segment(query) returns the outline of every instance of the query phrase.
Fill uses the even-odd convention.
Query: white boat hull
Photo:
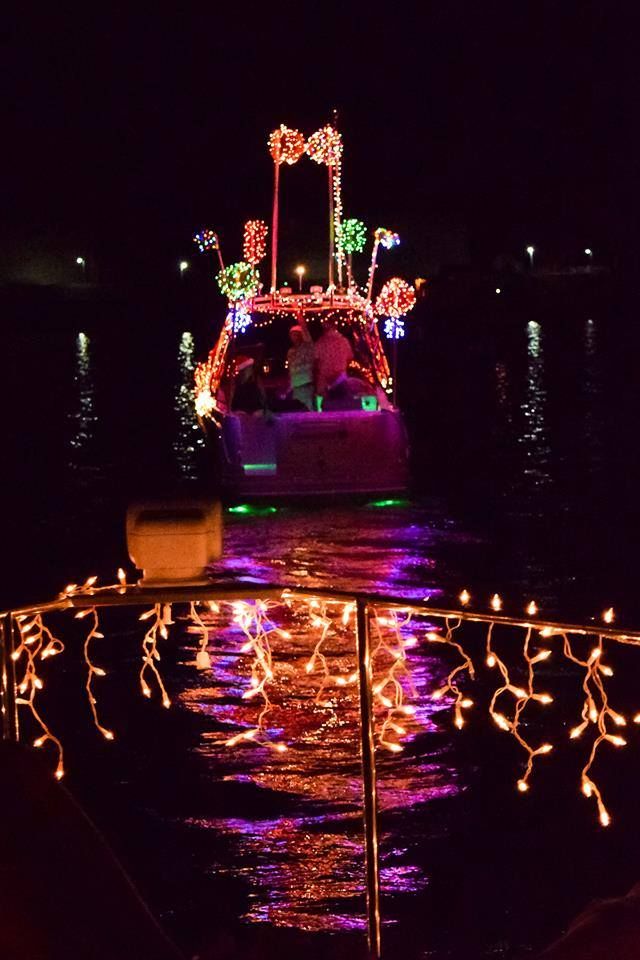
[[[209,431],[215,434],[224,486],[229,492],[242,497],[282,496],[290,497],[347,494],[377,494],[402,492],[408,485],[408,441],[401,414],[398,410],[358,411],[348,410],[317,413],[308,412],[253,416],[240,413],[226,415],[219,430],[210,420],[207,425]]]

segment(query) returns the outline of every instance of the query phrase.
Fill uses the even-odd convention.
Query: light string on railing
[[[629,635],[613,629],[614,611],[610,608],[601,615],[605,626],[580,627],[538,621],[539,607],[531,600],[522,618],[511,617],[504,613],[502,597],[495,593],[488,602],[489,613],[472,609],[468,590],[459,594],[460,610],[444,610],[380,600],[369,603],[370,649],[376,742],[387,751],[398,754],[407,731],[407,722],[416,712],[408,650],[424,642],[440,645],[457,657],[447,676],[430,697],[452,711],[453,726],[462,730],[468,718],[466,712],[473,704],[465,688],[475,677],[481,661],[497,679],[488,696],[488,713],[497,727],[510,735],[525,754],[525,766],[515,785],[522,794],[529,790],[536,760],[558,746],[548,741],[532,743],[524,731],[525,712],[535,705],[551,706],[555,699],[540,686],[539,670],[551,659],[560,657],[580,673],[582,702],[578,723],[570,729],[569,739],[575,741],[592,733],[589,749],[579,777],[582,795],[595,801],[601,825],[608,826],[611,821],[594,769],[603,744],[624,747],[628,740],[619,730],[628,726],[628,717],[612,706],[607,685],[613,674],[608,655],[618,646],[640,646],[640,634]],[[266,723],[272,706],[269,691],[276,680],[272,639],[290,641],[291,634],[274,623],[272,610],[283,609],[311,628],[312,651],[299,665],[306,676],[319,676],[315,701],[320,707],[335,709],[341,702],[337,691],[358,682],[357,671],[332,670],[326,648],[327,637],[346,640],[353,636],[355,600],[284,589],[277,600],[221,601],[230,605],[232,622],[244,636],[241,652],[249,655],[249,686],[241,696],[246,702],[259,698],[258,714],[251,726],[226,740],[226,746],[254,743],[283,753],[288,745],[272,738]],[[19,638],[12,655],[16,671],[16,702],[28,711],[39,730],[35,746],[53,743],[58,753],[56,777],[64,775],[62,743],[44,720],[36,700],[44,685],[39,663],[63,651],[64,644],[43,621],[44,609],[32,608],[13,615]],[[98,621],[100,603],[109,604],[109,594],[126,594],[130,589],[123,570],[118,571],[117,583],[99,588],[93,576],[82,585],[69,584],[50,609],[60,611],[75,605],[74,616],[89,623],[84,642],[85,684],[94,724],[106,739],[113,739],[113,732],[100,722],[94,681],[106,673],[93,659],[93,642],[103,637]],[[145,624],[139,680],[143,696],[150,698],[155,685],[166,708],[171,703],[159,669],[159,642],[168,639],[168,628],[173,622],[171,604],[155,602],[139,616]],[[220,615],[221,604],[208,599],[186,603],[189,628],[199,634],[195,666],[209,670],[209,628],[200,611],[208,609]],[[462,634],[465,624],[485,624],[482,655],[472,653]],[[636,725],[640,723],[640,711],[630,715]],[[589,643],[591,652],[583,653],[579,645]],[[135,602],[145,603],[142,591]],[[499,628],[501,644],[495,643]],[[508,643],[508,654],[501,650]]]
[[[155,679],[162,698],[162,705],[166,708],[171,707],[171,701],[168,695],[157,665],[161,658],[157,645],[159,636],[164,639],[168,639],[168,626],[173,623],[170,604],[155,603],[151,608],[140,615],[139,620],[144,621],[153,619],[142,640],[142,665],[139,672],[140,687],[144,696],[150,698],[153,690],[149,684]],[[152,674],[148,683],[147,679],[148,674]]]
[[[282,753],[287,750],[286,743],[271,741],[266,731],[266,718],[271,709],[271,702],[266,688],[268,683],[273,680],[272,652],[269,637],[270,633],[276,631],[286,639],[290,639],[290,634],[274,625],[267,615],[269,605],[267,601],[256,600],[254,604],[243,601],[235,601],[231,604],[234,623],[239,627],[246,638],[240,652],[252,654],[250,680],[250,686],[242,695],[242,700],[250,700],[258,696],[262,697],[262,704],[254,727],[237,734],[225,741],[226,747],[233,747],[246,742],[253,742]]]
[[[16,705],[28,708],[33,719],[39,727],[40,734],[33,742],[34,747],[39,748],[48,742],[53,743],[57,751],[57,763],[54,776],[60,780],[64,774],[64,753],[61,741],[51,730],[36,706],[36,696],[43,688],[44,682],[37,672],[37,661],[46,659],[64,651],[64,645],[43,622],[41,613],[36,612],[32,617],[24,616],[16,616],[20,640],[11,655],[17,670],[22,662],[25,670],[17,684],[17,692]]]
[[[87,676],[85,688],[95,726],[107,740],[114,740],[114,732],[103,726],[98,719],[97,703],[92,687],[94,676],[103,677],[107,674],[103,668],[96,665],[91,658],[90,649],[92,641],[97,638],[104,638],[104,634],[98,631],[99,622],[97,609],[92,607],[76,612],[75,619],[81,619],[91,616],[91,625],[86,636],[83,647],[84,658],[87,669]]]
[[[415,698],[417,694],[412,682],[407,662],[406,649],[416,644],[415,637],[404,638],[402,631],[411,621],[411,611],[400,611],[392,610],[386,615],[381,617],[375,608],[372,623],[378,639],[371,652],[373,683],[372,692],[386,712],[379,730],[377,730],[377,741],[382,748],[393,753],[400,753],[404,748],[397,738],[406,735],[408,731],[403,724],[416,713],[415,707],[405,702],[405,692],[403,681],[409,686],[410,695]],[[384,669],[384,656],[391,661]],[[392,733],[396,735],[394,740],[389,739]],[[399,620],[399,614],[404,614],[403,618]]]

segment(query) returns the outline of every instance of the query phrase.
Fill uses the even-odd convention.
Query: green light
[[[260,505],[241,504],[239,505],[228,508],[228,512],[231,513],[258,516],[262,516],[277,513],[277,507],[269,505],[260,506]]]
[[[361,397],[361,405],[363,410],[368,411],[376,411],[378,407],[377,397],[372,395],[366,395]]]
[[[244,472],[251,472],[274,473],[277,471],[277,465],[274,463],[248,463],[243,465]]]
[[[372,507],[380,508],[396,506],[396,507],[405,506],[409,505],[409,501],[401,499],[382,499],[384,500],[373,501],[367,504],[367,506]]]

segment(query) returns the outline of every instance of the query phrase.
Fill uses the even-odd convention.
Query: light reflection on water
[[[241,697],[250,687],[250,656],[239,653],[245,637],[231,624],[226,611],[211,620],[210,649],[215,687],[203,682],[210,674],[200,674],[180,696],[183,707],[208,716],[211,728],[202,738],[197,751],[207,764],[212,781],[234,781],[250,796],[257,811],[264,808],[264,816],[194,819],[187,821],[195,828],[225,837],[232,847],[228,860],[210,864],[212,872],[241,874],[250,887],[247,920],[312,931],[359,929],[364,926],[364,883],[362,827],[362,786],[359,755],[359,702],[355,679],[341,687],[334,678],[354,676],[356,665],[353,625],[344,626],[336,614],[323,648],[331,680],[321,692],[319,670],[305,671],[318,636],[305,611],[292,613],[281,604],[272,615],[274,622],[288,631],[289,639],[273,633],[274,679],[268,686],[270,708],[265,718],[266,736],[289,747],[285,753],[253,744],[229,748],[224,743],[231,737],[254,726],[261,705]],[[445,746],[432,747],[434,703],[429,696],[446,672],[441,660],[428,655],[419,645],[406,651],[408,674],[402,680],[408,702],[416,706],[415,715],[402,720],[404,753],[390,756],[378,749],[378,798],[381,811],[404,811],[460,791],[459,774],[447,764]],[[392,834],[381,836],[381,876],[383,893],[414,893],[429,881],[408,850],[416,837],[403,838],[397,821]],[[390,659],[382,647],[374,658],[374,683],[389,670]],[[376,730],[380,732],[387,710],[377,703]],[[193,656],[193,648],[186,653],[188,662]]]
[[[524,474],[532,482],[534,487],[545,487],[551,482],[550,465],[550,450],[546,419],[547,393],[544,378],[545,374],[543,332],[541,324],[532,320],[527,323],[527,370],[525,394],[521,407],[524,420],[523,428],[518,439],[524,448],[525,454]]]
[[[92,368],[91,351],[91,341],[87,334],[79,332],[75,341],[74,383],[76,390],[74,411],[68,416],[73,431],[69,440],[71,468],[81,474],[90,473],[93,465],[95,434],[97,419],[95,408],[95,387]]]
[[[204,447],[204,438],[197,421],[194,405],[194,393],[195,345],[192,332],[186,331],[182,333],[178,349],[178,377],[174,399],[174,408],[177,418],[177,434],[173,444],[174,453],[179,472],[184,479],[193,480],[198,478],[197,449]]]

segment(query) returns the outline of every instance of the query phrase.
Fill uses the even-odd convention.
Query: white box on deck
[[[206,565],[222,556],[222,509],[220,503],[201,500],[183,501],[144,501],[130,506],[127,512],[127,545],[132,562],[144,572],[139,584],[148,587],[207,584],[206,572]]]

